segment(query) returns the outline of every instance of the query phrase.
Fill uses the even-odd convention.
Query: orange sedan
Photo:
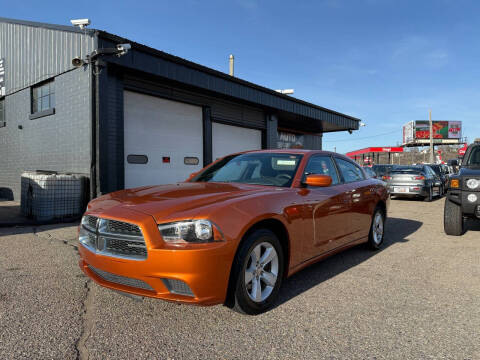
[[[274,303],[284,278],[317,261],[357,244],[366,243],[372,249],[378,249],[383,242],[389,195],[385,182],[365,176],[363,169],[346,157],[331,152],[296,150],[264,150],[231,155],[216,161],[182,183],[144,187],[114,192],[91,201],[79,227],[80,268],[98,284],[121,292],[185,303],[208,305],[224,304],[246,314],[258,314],[270,308]]]

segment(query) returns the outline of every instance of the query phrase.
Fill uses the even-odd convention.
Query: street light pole
[[[433,135],[433,125],[431,115],[431,110],[429,110],[429,120],[430,132],[429,130],[430,136],[430,161],[429,161],[432,165],[434,162],[434,154]]]

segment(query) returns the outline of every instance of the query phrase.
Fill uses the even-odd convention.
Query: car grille
[[[89,250],[102,255],[137,260],[143,260],[147,258],[147,249],[140,227],[136,225],[125,222],[94,217],[87,215],[82,221],[82,225],[88,236],[82,237],[82,244],[86,246]]]
[[[127,286],[146,290],[151,291],[155,291],[150,285],[145,282],[141,280],[122,276],[110,273],[96,268],[88,264],[88,268],[98,276],[106,281],[113,283]]]
[[[141,236],[141,232],[140,228],[136,225],[124,222],[117,221],[113,220],[107,220],[107,231],[113,233],[117,233],[136,236]]]

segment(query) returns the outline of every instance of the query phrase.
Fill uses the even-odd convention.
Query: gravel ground
[[[139,302],[102,288],[87,280],[78,269],[75,243],[76,227],[67,225],[33,228],[0,229],[0,358],[105,359],[214,359],[323,359],[480,359],[480,226],[474,224],[463,237],[444,236],[442,221],[444,199],[430,203],[392,199],[385,246],[381,252],[371,252],[360,246],[321,262],[295,275],[284,283],[278,305],[268,313],[253,317],[239,315],[222,306],[208,307],[185,306],[149,299]]]

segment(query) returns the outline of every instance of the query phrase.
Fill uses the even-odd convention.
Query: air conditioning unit
[[[21,211],[24,216],[40,221],[47,221],[55,219],[63,219],[76,218],[81,216],[85,210],[88,199],[88,177],[81,174],[60,174],[55,172],[45,171],[33,171],[29,172],[24,172],[21,176]]]

